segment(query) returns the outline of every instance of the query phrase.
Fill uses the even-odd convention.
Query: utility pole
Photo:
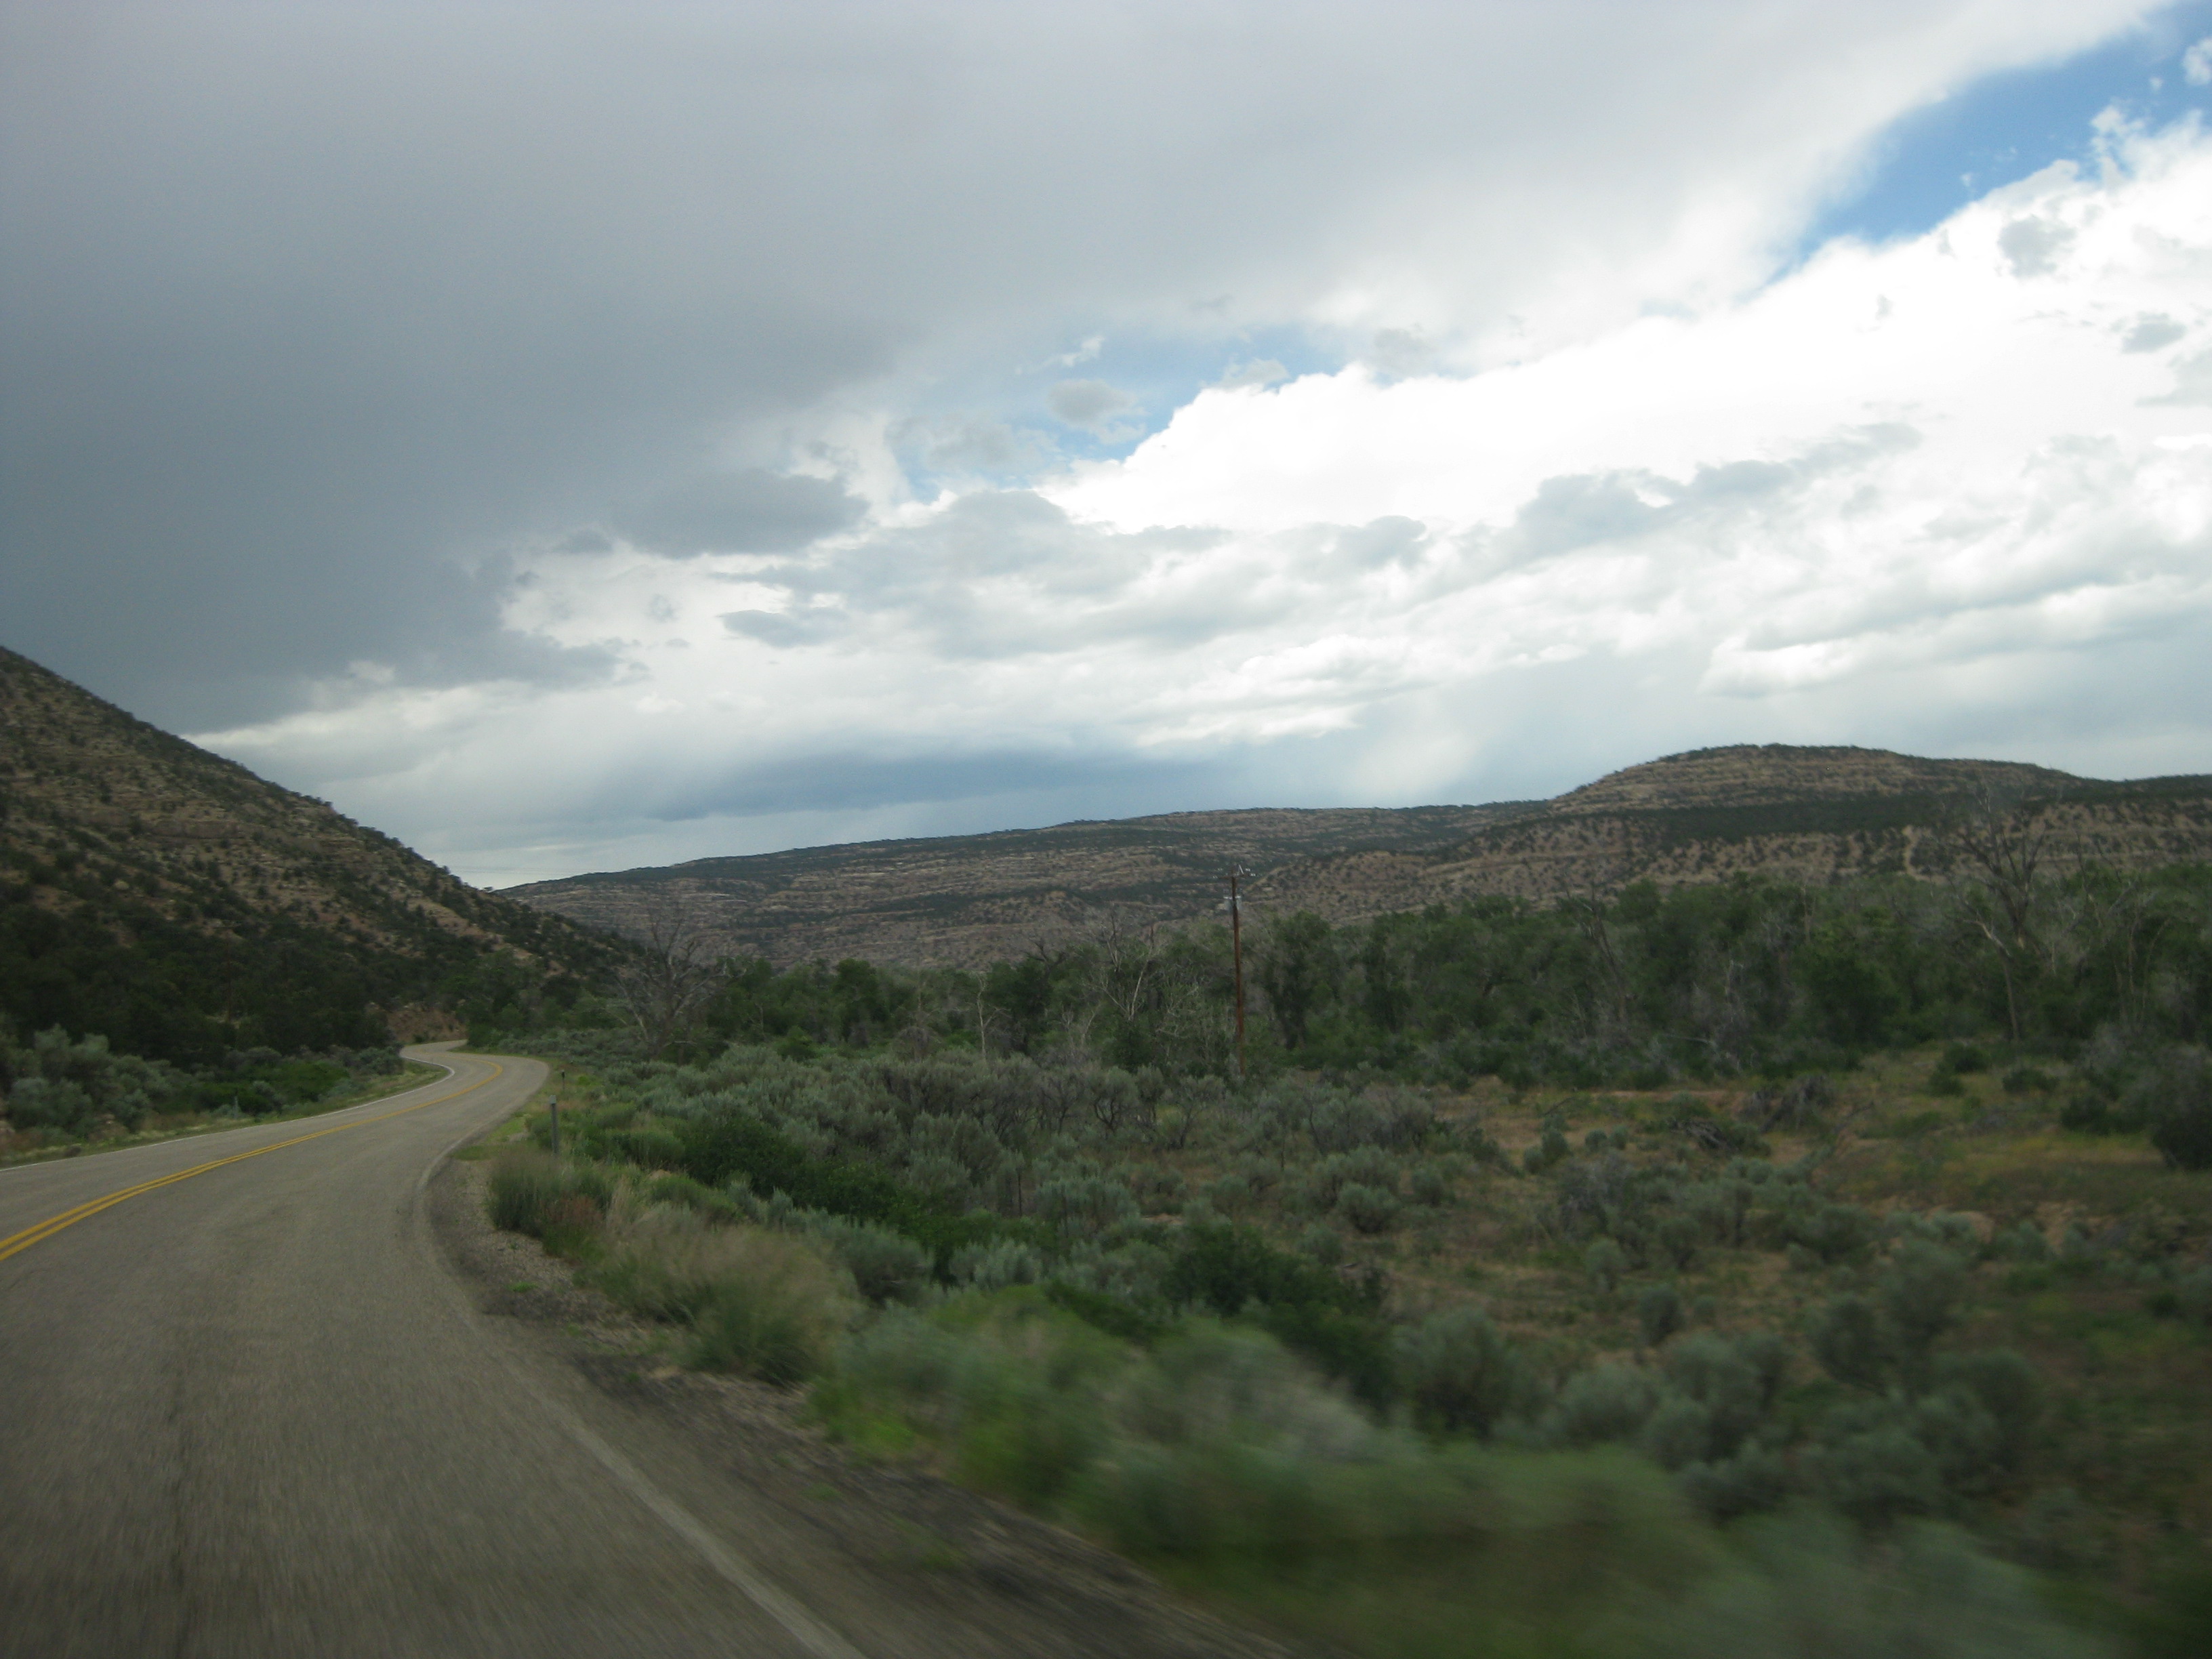
[[[1229,908],[1231,921],[1233,970],[1235,998],[1235,1024],[1240,1082],[1248,1079],[1246,1048],[1246,1011],[1241,950],[1241,902],[1238,879],[1248,872],[1234,865],[1227,878],[1229,888]]]

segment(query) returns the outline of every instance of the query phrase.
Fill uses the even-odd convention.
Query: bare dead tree
[[[641,948],[637,957],[617,974],[616,988],[639,1032],[648,1060],[656,1059],[695,1027],[720,982],[720,959],[695,916],[674,893],[658,896],[648,909],[644,926],[631,934]]]
[[[1559,908],[1575,919],[1577,929],[1595,956],[1603,974],[1612,1005],[1600,1023],[1608,1018],[1614,1030],[1625,1032],[1630,1023],[1630,987],[1626,971],[1609,927],[1605,899],[1594,890],[1586,895],[1561,899]]]
[[[2051,958],[2049,948],[2038,927],[2039,878],[2049,849],[2050,828],[2018,795],[2004,795],[1984,785],[1964,808],[1947,812],[1938,826],[1942,839],[1965,866],[1972,886],[1966,912],[1969,924],[1995,953],[2003,979],[2011,1037],[2016,1042],[2022,1036],[2019,995],[2024,981]]]

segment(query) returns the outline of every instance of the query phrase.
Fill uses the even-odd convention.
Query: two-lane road
[[[853,1650],[760,1573],[743,1545],[703,1522],[528,1374],[476,1318],[431,1248],[422,1212],[425,1181],[443,1153],[509,1114],[544,1079],[542,1066],[428,1052],[453,1073],[416,1091],[325,1117],[0,1172],[0,1650],[12,1659],[65,1655],[762,1655],[778,1659]]]

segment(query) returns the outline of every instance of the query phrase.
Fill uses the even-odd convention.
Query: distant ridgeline
[[[255,1046],[288,1053],[380,1043],[430,1030],[477,1006],[568,995],[623,957],[623,947],[556,917],[469,886],[392,839],[136,719],[15,653],[0,648],[0,1012],[21,1036],[51,1026],[105,1036],[116,1050],[195,1066]]]
[[[1218,917],[1223,872],[1234,863],[1254,870],[1249,916],[1259,922],[1309,911],[1335,926],[1487,896],[1554,901],[1614,895],[1640,882],[1664,888],[1718,883],[1740,873],[1822,885],[1861,876],[1948,877],[1960,856],[1944,824],[1997,808],[2042,843],[2045,871],[2062,875],[2094,864],[2129,872],[2212,859],[2212,778],[2196,776],[2106,783],[2023,763],[1921,759],[1875,750],[1767,745],[1698,750],[1631,768],[1550,801],[1390,810],[1264,810],[1192,813],[988,835],[856,844],[584,876],[508,890],[523,902],[594,925],[635,932],[672,902],[719,950],[785,965],[854,957],[890,965],[977,968],[1134,927]]]

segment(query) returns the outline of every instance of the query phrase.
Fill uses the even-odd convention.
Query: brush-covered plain
[[[1869,1055],[1850,1071],[1692,1090],[1435,1089],[1285,1073],[1254,1085],[968,1051],[792,1053],[742,1043],[693,1066],[622,1059],[603,1034],[547,1045],[566,1066],[563,1158],[546,1152],[544,1118],[493,1170],[495,1218],[578,1260],[584,1277],[667,1327],[684,1358],[805,1387],[814,1416],[863,1456],[909,1460],[1074,1525],[1243,1617],[1364,1654],[2184,1654],[2212,1629],[2212,1430],[2201,1407],[2212,1376],[2212,1175],[2154,1146],[2145,1126],[2212,1111],[2193,1051],[2086,1046],[2071,1062],[1963,1042]]]

